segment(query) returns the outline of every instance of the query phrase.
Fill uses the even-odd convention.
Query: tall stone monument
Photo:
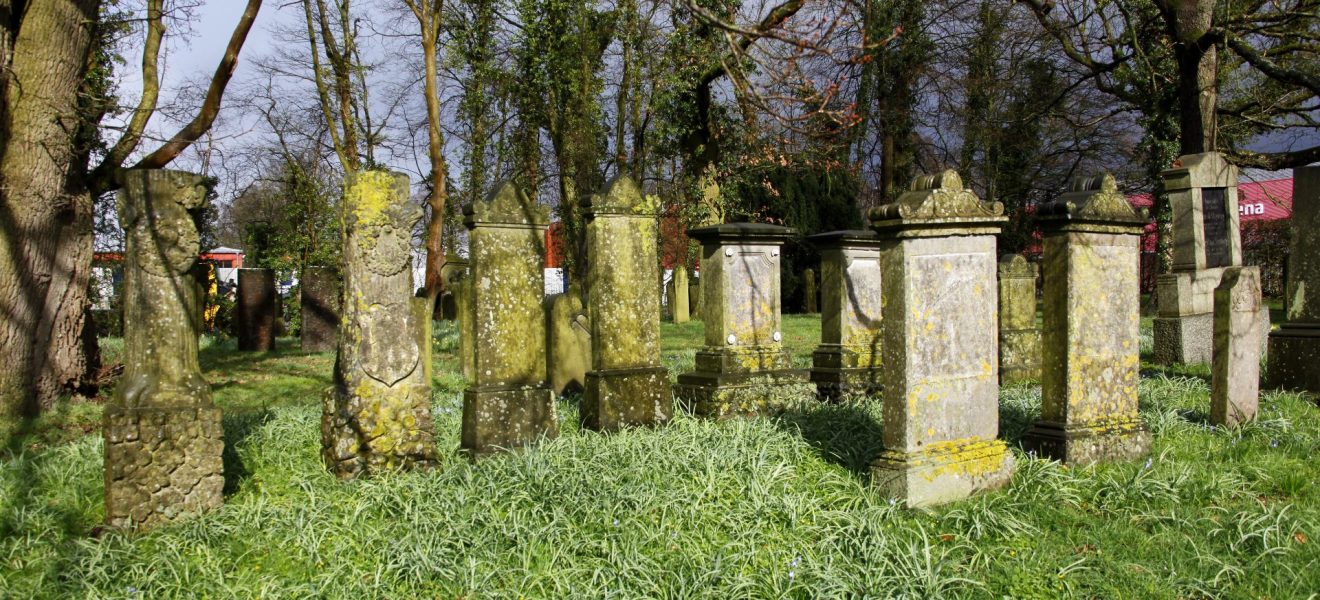
[[[237,314],[236,322],[238,329],[237,341],[239,351],[268,351],[275,350],[277,317],[279,313],[279,299],[273,270],[263,268],[244,268],[238,270],[237,281],[238,285],[236,310]]]
[[[675,395],[688,410],[699,416],[721,417],[753,414],[777,408],[780,396],[795,388],[805,388],[807,372],[793,369],[791,357],[782,345],[780,279],[780,250],[783,243],[795,233],[792,229],[768,224],[732,223],[692,229],[687,234],[702,244],[702,273],[705,315],[705,345],[695,356],[695,371],[679,375]]]
[[[599,431],[610,431],[629,426],[663,424],[672,418],[673,397],[668,372],[661,362],[658,312],[660,299],[651,283],[658,275],[655,196],[643,196],[634,180],[625,176],[614,180],[599,194],[586,198],[583,204],[589,261],[587,277],[589,322],[592,328],[591,364],[581,410],[583,427]]]
[[[449,255],[440,275],[445,281],[448,294],[452,299],[454,308],[453,318],[459,327],[459,359],[461,371],[464,377],[470,381],[474,378],[474,333],[473,322],[475,314],[472,310],[472,289],[468,261],[456,255]]]
[[[429,346],[420,339],[428,326],[430,313],[414,302],[411,256],[412,227],[421,219],[421,208],[411,202],[408,176],[384,171],[361,171],[346,178],[344,186],[343,302],[333,386],[323,401],[322,456],[331,472],[341,478],[353,478],[383,470],[429,466],[437,459],[430,407]]]
[[[871,466],[873,484],[910,507],[936,505],[1007,484],[1013,469],[1013,457],[999,439],[996,262],[996,236],[1006,220],[1001,203],[985,203],[964,187],[957,173],[949,169],[940,174],[918,177],[898,201],[872,209],[869,218],[881,241],[881,286],[884,311],[881,323],[883,427],[884,450]]]
[[[335,269],[328,267],[310,266],[304,269],[300,282],[301,321],[301,349],[305,352],[326,352],[336,348],[339,323],[341,295],[340,290],[340,278]]]
[[[221,411],[212,403],[210,388],[199,370],[197,317],[203,306],[190,272],[197,260],[199,248],[198,218],[204,205],[207,191],[200,175],[168,170],[129,170],[118,196],[118,210],[125,237],[125,263],[123,272],[124,372],[104,413],[106,522],[112,527],[155,526],[221,506],[223,483]]]
[[[1076,180],[1062,197],[1041,207],[1037,214],[1042,230],[1045,268],[1042,402],[1041,419],[1021,440],[1024,448],[1065,463],[1079,465],[1138,457],[1149,452],[1151,439],[1138,414],[1140,287],[1140,237],[1147,221],[1118,190],[1112,175]]]
[[[673,295],[671,299],[673,306],[673,323],[686,323],[690,321],[689,287],[688,271],[684,265],[680,264],[675,266],[673,273],[672,285]]]
[[[546,384],[546,320],[543,305],[544,290],[545,232],[549,222],[548,207],[541,206],[523,190],[506,181],[484,201],[478,201],[464,208],[465,223],[469,231],[471,303],[469,309],[473,326],[473,375],[464,394],[461,449],[473,457],[527,445],[543,435],[553,437],[559,433],[553,394]]]
[[[1286,282],[1287,316],[1279,329],[1269,334],[1268,369],[1269,386],[1320,393],[1320,322],[1320,165],[1294,169],[1293,213],[1291,219],[1292,238]]]
[[[814,314],[819,312],[818,299],[818,290],[816,276],[816,272],[812,269],[807,269],[803,272],[804,284],[804,304],[805,312],[809,314]]]
[[[1212,424],[1235,426],[1255,419],[1258,410],[1260,377],[1261,348],[1267,332],[1265,325],[1258,317],[1262,302],[1259,267],[1227,267],[1215,292],[1214,329],[1214,351],[1212,369],[1210,420]]]
[[[1213,295],[1225,267],[1238,266],[1242,263],[1237,190],[1238,170],[1217,152],[1181,156],[1172,168],[1161,173],[1163,189],[1168,195],[1172,210],[1173,248],[1172,271],[1157,278],[1158,315],[1154,320],[1154,360],[1161,364],[1184,363],[1210,363],[1212,357]]]
[[[821,251],[821,282],[823,286],[821,297],[821,343],[814,352],[810,379],[816,385],[818,396],[827,399],[879,393],[881,386],[881,307],[882,301],[880,252],[881,242],[873,230],[827,232],[811,236],[807,240]],[[809,279],[808,291],[814,293],[814,277]]]
[[[1000,377],[1001,384],[1041,379],[1041,333],[1036,324],[1036,284],[1039,267],[1020,254],[1010,254],[1002,257],[998,265],[1000,321],[999,339]]]

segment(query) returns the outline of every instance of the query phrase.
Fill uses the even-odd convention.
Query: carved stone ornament
[[[982,219],[1003,217],[1004,205],[999,202],[983,202],[970,190],[965,188],[957,171],[946,170],[938,174],[918,176],[913,180],[910,191],[903,194],[895,202],[872,209],[870,219],[874,222],[906,220]]]
[[[198,230],[190,212],[203,206],[208,191],[200,176],[186,172],[162,170],[143,170],[126,179],[124,185],[129,193],[119,195],[118,204],[122,225],[130,243],[136,248],[138,265],[147,273],[161,277],[179,275],[187,271],[195,262],[200,239]],[[145,199],[141,204],[127,201],[129,197]]]
[[[415,204],[393,202],[395,196],[407,197],[408,182],[384,171],[362,171],[346,190],[348,227],[356,231],[356,241],[369,271],[387,277],[398,273],[408,266],[410,258],[412,228],[422,217],[422,209]]]
[[[1133,207],[1118,189],[1115,178],[1110,174],[1104,173],[1100,175],[1074,179],[1069,186],[1069,191],[1057,200],[1041,206],[1037,214],[1044,219],[1052,218],[1096,222],[1108,222],[1127,223],[1144,222],[1145,218],[1143,212]]]

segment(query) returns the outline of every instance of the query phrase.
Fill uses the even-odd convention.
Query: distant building
[[[217,247],[201,254],[199,260],[212,262],[216,265],[218,281],[223,285],[237,285],[237,270],[243,268],[244,252],[240,249],[225,247]]]

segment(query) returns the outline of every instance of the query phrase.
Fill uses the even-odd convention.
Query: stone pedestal
[[[1259,267],[1227,267],[1215,296],[1214,353],[1212,368],[1211,405],[1210,420],[1215,425],[1236,426],[1255,419],[1258,408],[1260,378],[1261,346],[1267,332],[1258,317],[1261,304],[1261,292]]]
[[[1041,420],[1022,438],[1023,449],[1069,464],[1084,465],[1102,461],[1130,459],[1148,453],[1152,441],[1138,414],[1139,350],[1139,243],[1146,220],[1118,191],[1113,177],[1107,175],[1077,180],[1059,200],[1042,206],[1037,214],[1043,235],[1045,273],[1042,400]]]
[[[873,231],[837,231],[810,236],[808,240],[820,251],[822,280],[821,343],[814,352],[810,379],[816,386],[818,395],[825,399],[876,394],[881,390],[881,285],[880,240]],[[807,290],[814,293],[814,272]]]
[[[1320,322],[1320,165],[1294,169],[1293,214],[1291,220],[1292,241],[1286,282],[1287,316],[1279,329],[1269,334],[1268,377],[1269,386],[1320,393]]]
[[[458,356],[462,374],[468,381],[472,381],[474,365],[473,340],[474,336],[472,302],[472,287],[468,260],[452,255],[446,259],[446,265],[442,269],[441,275],[446,282],[446,288],[453,304],[453,317],[459,328],[459,345]]]
[[[556,437],[558,429],[553,393],[546,385],[546,320],[543,305],[544,288],[545,232],[548,225],[548,209],[511,183],[504,183],[486,199],[465,207],[465,223],[469,231],[471,304],[465,317],[471,319],[473,332],[473,375],[465,390],[461,450],[475,457],[536,442],[539,436]]]
[[[237,337],[238,349],[244,351],[268,351],[275,350],[276,331],[276,320],[279,313],[279,300],[273,270],[261,268],[245,268],[238,270],[238,283],[236,313]]]
[[[998,265],[1000,319],[999,342],[1000,374],[1001,384],[1006,384],[1041,379],[1041,334],[1036,325],[1036,282],[1039,268],[1019,253],[1003,256]]]
[[[971,191],[964,189],[958,175],[950,170],[938,175],[919,177],[897,201],[872,210],[869,218],[881,241],[881,284],[884,312],[881,323],[883,427],[884,452],[871,464],[872,483],[907,506],[930,506],[956,500],[978,491],[1006,485],[1013,471],[1013,457],[998,435],[998,363],[997,348],[996,237],[1004,221],[1002,203],[982,203]]]
[[[792,229],[766,224],[732,223],[688,230],[688,235],[702,244],[702,273],[705,313],[705,347],[696,354],[695,371],[679,375],[675,393],[686,409],[699,416],[718,417],[755,414],[779,408],[783,398],[796,392],[808,392],[806,371],[793,369],[790,355],[782,348],[780,278],[780,247],[793,233]]]
[[[381,171],[362,171],[344,180],[344,230],[342,270],[345,302],[340,323],[334,382],[323,402],[322,429],[322,456],[330,471],[344,480],[385,470],[429,466],[437,459],[430,408],[429,339],[421,339],[430,326],[429,302],[414,303],[411,263],[411,231],[421,217],[421,208],[409,201],[409,181],[406,175]]]
[[[340,279],[336,270],[328,267],[306,267],[300,280],[301,319],[301,349],[305,352],[325,352],[335,349],[339,324],[341,295]]]
[[[1172,210],[1173,256],[1172,272],[1160,275],[1157,281],[1159,312],[1154,323],[1154,360],[1161,364],[1183,363],[1188,364],[1209,363],[1212,357],[1213,295],[1224,267],[1242,265],[1237,191],[1238,171],[1217,152],[1181,156],[1172,168],[1161,173],[1164,191],[1168,194]]]
[[[819,312],[817,283],[815,270],[807,269],[803,272],[804,290],[804,306],[806,314],[814,314]]]
[[[587,276],[592,370],[588,372],[581,413],[584,428],[600,431],[610,431],[629,426],[664,424],[672,418],[673,396],[668,374],[661,361],[658,311],[661,298],[649,283],[658,276],[655,216],[657,208],[654,197],[644,196],[634,181],[626,176],[613,181],[599,194],[586,198],[582,207],[587,223],[586,230],[589,264]],[[682,280],[682,289],[686,291],[688,284]]]
[[[690,321],[689,291],[689,280],[686,267],[680,264],[675,267],[673,271],[672,287],[673,293],[671,299],[673,311],[673,322],[678,323],[686,323]]]
[[[590,323],[581,299],[573,292],[551,295],[544,301],[547,314],[547,375],[550,389],[558,395],[569,391],[582,391],[585,386],[586,374],[591,367],[592,351]]]
[[[111,527],[157,526],[222,505],[223,499],[223,442],[220,410],[213,406],[209,384],[203,379],[198,362],[198,318],[203,305],[192,272],[199,250],[198,216],[204,206],[207,191],[199,174],[163,170],[127,170],[117,205],[126,240],[123,290],[124,338],[124,373],[104,411],[106,523]]]

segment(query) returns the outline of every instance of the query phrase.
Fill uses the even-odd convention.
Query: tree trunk
[[[445,260],[443,237],[447,198],[447,168],[443,154],[443,140],[441,132],[440,100],[438,91],[437,58],[439,28],[436,22],[440,17],[437,5],[433,13],[429,7],[423,11],[418,11],[419,24],[422,28],[422,46],[424,54],[424,89],[428,121],[428,152],[430,163],[431,190],[428,199],[431,213],[426,232],[426,256],[425,293],[433,303],[444,290],[444,282],[441,273]]]
[[[1212,26],[1215,2],[1211,0],[1187,0],[1176,4],[1169,14],[1174,20],[1171,29],[1175,36],[1174,49],[1179,71],[1180,149],[1183,155],[1212,151],[1217,148],[1217,49],[1207,36]]]
[[[86,371],[87,357],[81,344],[92,255],[92,201],[83,181],[86,167],[74,142],[81,127],[77,99],[85,75],[89,50],[100,4],[99,0],[48,0],[29,3],[21,17],[10,16],[10,76],[23,84],[0,88],[5,119],[0,125],[0,243],[0,358],[6,365],[0,372],[0,412],[8,416],[31,415],[52,404],[62,392],[79,384]]]

